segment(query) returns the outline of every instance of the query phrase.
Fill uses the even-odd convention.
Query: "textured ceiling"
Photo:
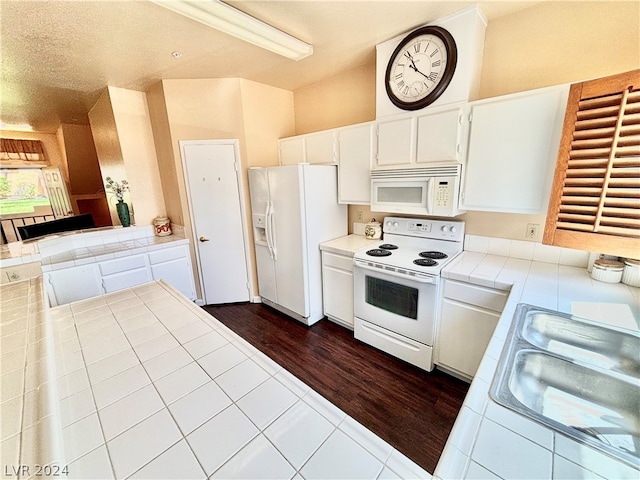
[[[335,75],[342,71],[374,61],[376,44],[476,3],[457,1],[408,1],[390,0],[360,1],[306,1],[234,0],[227,3],[314,46],[313,55],[297,62],[282,57],[214,30],[145,0],[48,0],[44,1],[0,0],[0,46],[1,50],[0,119],[3,124],[30,124],[38,131],[55,131],[59,123],[87,123],[87,113],[107,85],[144,91],[160,79],[176,79],[240,77],[290,90],[294,90]],[[478,3],[489,21],[540,2],[511,1]],[[179,50],[183,57],[175,58],[170,54]]]

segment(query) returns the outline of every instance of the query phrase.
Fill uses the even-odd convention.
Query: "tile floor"
[[[163,284],[152,283],[116,293],[52,309],[57,386],[65,456],[70,478],[200,479],[213,478],[256,478],[353,479],[430,478],[429,474],[217,321]]]

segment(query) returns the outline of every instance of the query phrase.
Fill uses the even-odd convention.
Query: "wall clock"
[[[385,77],[385,85],[387,94],[391,102],[398,107],[405,110],[415,110],[423,108],[434,102],[447,88],[454,74],[457,60],[457,48],[453,37],[446,29],[436,26],[426,26],[413,31],[403,39],[393,52],[388,62]]]

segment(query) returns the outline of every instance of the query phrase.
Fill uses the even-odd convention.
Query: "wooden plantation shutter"
[[[573,85],[570,90],[563,130],[545,228],[543,243],[632,258],[640,258],[640,70]]]

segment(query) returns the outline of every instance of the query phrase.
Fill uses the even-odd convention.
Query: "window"
[[[632,258],[640,258],[640,69],[622,74],[572,85],[570,91],[544,234],[543,243]]]
[[[41,169],[35,168],[30,169],[24,168],[0,169],[0,215],[6,215],[33,214],[37,206],[48,207],[50,206],[46,184]]]

